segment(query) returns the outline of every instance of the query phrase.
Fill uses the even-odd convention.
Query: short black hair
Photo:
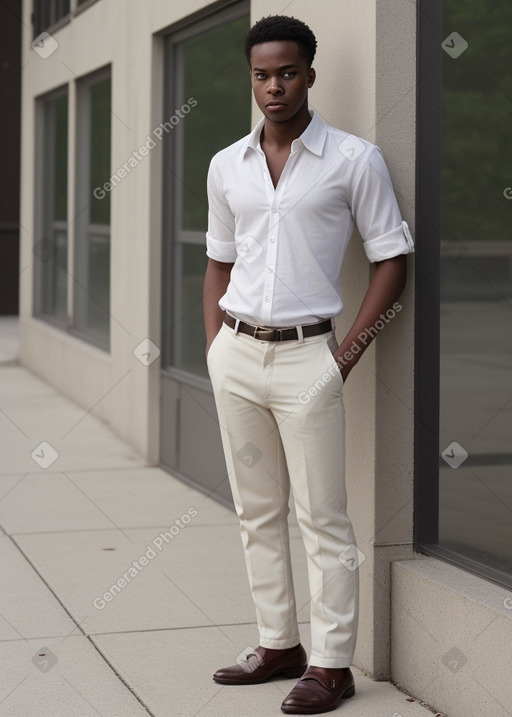
[[[278,15],[264,17],[252,26],[245,37],[244,48],[245,55],[247,60],[250,65],[252,47],[257,44],[275,41],[293,41],[298,44],[300,53],[304,56],[308,63],[308,69],[312,65],[316,50],[317,42],[314,34],[310,28],[303,22],[293,17]]]

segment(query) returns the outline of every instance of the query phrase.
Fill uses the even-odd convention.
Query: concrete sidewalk
[[[257,632],[236,516],[232,512],[144,460],[85,409],[75,405],[16,362],[16,324],[2,319],[0,323],[0,504],[2,587],[0,594],[1,717],[131,717],[147,715],[158,717],[251,717],[281,715],[280,704],[296,681],[282,679],[250,687],[221,686],[211,680],[215,668],[234,663],[238,655],[257,642]],[[432,713],[388,683],[374,682],[355,669],[356,696],[331,713],[352,717],[431,717]],[[309,636],[306,567],[296,526],[291,529],[303,644],[309,650]]]

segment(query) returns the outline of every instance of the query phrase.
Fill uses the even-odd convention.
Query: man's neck
[[[311,121],[311,116],[306,102],[303,107],[294,117],[285,122],[272,122],[266,118],[261,135],[261,145],[269,149],[278,151],[291,148],[291,143],[303,133]]]

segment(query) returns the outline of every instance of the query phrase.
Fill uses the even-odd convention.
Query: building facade
[[[505,3],[426,0],[321,0],[320,4],[295,0],[284,9],[269,0],[58,0],[23,0],[22,51],[20,330],[22,363],[103,420],[151,462],[231,505],[212,393],[204,358],[201,294],[205,266],[206,170],[212,154],[249,132],[258,119],[242,49],[244,33],[261,16],[283,12],[308,22],[318,38],[317,79],[309,101],[327,122],[381,146],[403,214],[415,236],[416,254],[408,256],[409,278],[398,309],[353,372],[344,392],[347,415],[347,477],[350,509],[361,555],[361,616],[355,664],[377,679],[389,679],[451,717],[508,714],[512,700],[512,523],[511,440],[512,194],[507,133],[512,113],[511,13]],[[354,319],[372,273],[356,231],[345,259],[343,274],[345,309],[336,324],[339,338]]]

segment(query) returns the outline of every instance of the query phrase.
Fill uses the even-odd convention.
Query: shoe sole
[[[219,684],[238,685],[260,684],[266,682],[275,677],[294,678],[298,678],[302,676],[307,668],[307,664],[303,667],[297,668],[292,668],[271,673],[271,674],[263,678],[258,679],[236,680],[228,678],[218,678],[213,675],[213,680]]]

